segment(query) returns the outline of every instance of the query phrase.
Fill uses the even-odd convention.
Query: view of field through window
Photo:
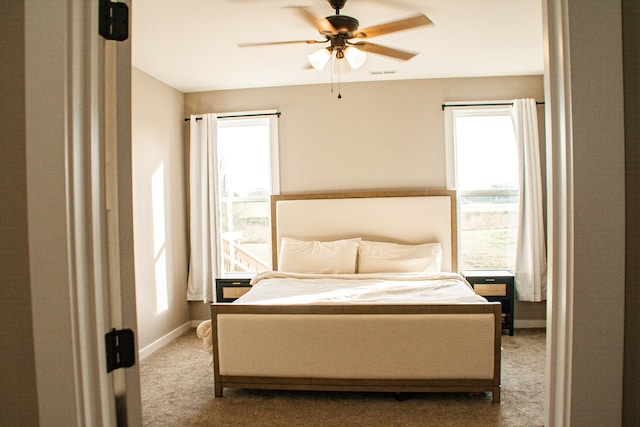
[[[222,252],[222,265],[223,273],[236,272],[253,272],[271,269],[270,210],[269,205],[270,189],[270,131],[268,119],[241,120],[220,121],[218,127],[218,169],[220,228]]]
[[[461,270],[488,269],[502,269],[513,270],[515,266],[515,259],[519,202],[518,198],[519,184],[519,175],[518,154],[512,120],[508,111],[504,112],[488,110],[480,112],[462,114],[455,117],[456,180],[459,197]]]

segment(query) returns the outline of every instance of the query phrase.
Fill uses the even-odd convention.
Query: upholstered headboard
[[[289,237],[301,240],[315,240],[326,241],[357,237],[370,240],[411,244],[439,242],[443,250],[442,271],[457,271],[457,242],[456,195],[454,191],[440,190],[430,191],[400,191],[275,195],[271,197],[272,242],[273,269],[277,269],[279,248],[282,237]]]

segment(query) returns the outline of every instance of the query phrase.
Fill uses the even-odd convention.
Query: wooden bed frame
[[[493,401],[500,402],[501,366],[501,308],[500,303],[435,305],[404,304],[400,305],[254,305],[213,303],[211,307],[215,396],[222,397],[224,387],[240,388],[307,390],[418,392],[491,392]],[[281,236],[322,240],[358,236],[363,238],[414,243],[439,241],[443,246],[443,271],[456,271],[456,244],[455,193],[450,191],[410,192],[343,193],[272,196],[272,206],[274,267],[277,265],[277,246]],[[411,229],[425,216],[436,216],[437,229]],[[438,200],[438,209],[428,206],[414,209],[412,202],[422,203],[422,198]],[[372,208],[369,203],[373,198],[375,206],[381,200],[384,206],[374,208],[376,212],[372,221],[361,219]],[[407,323],[384,336],[386,321]],[[407,364],[412,363],[419,374],[406,375]],[[292,211],[295,225],[278,222],[282,218],[291,218]],[[321,338],[300,344],[304,336]],[[355,213],[355,220],[343,220],[350,211]],[[280,211],[286,205],[294,209],[288,214]],[[390,220],[393,224],[385,229],[380,225]],[[302,201],[302,211],[298,211],[297,201]],[[363,212],[356,206],[363,201]],[[331,206],[337,200],[338,208]]]

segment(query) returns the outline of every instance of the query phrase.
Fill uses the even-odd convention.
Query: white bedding
[[[258,274],[252,281],[252,289],[237,300],[234,304],[323,304],[356,303],[379,304],[439,304],[484,303],[486,299],[476,294],[468,283],[457,273],[407,274],[396,273],[390,274],[379,273],[373,274],[313,274],[291,273],[271,271]]]

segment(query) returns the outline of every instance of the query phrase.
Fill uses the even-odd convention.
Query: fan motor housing
[[[353,32],[357,30],[359,26],[359,21],[355,18],[345,15],[334,15],[326,17],[326,18],[339,33],[347,36],[348,37],[352,37]]]

